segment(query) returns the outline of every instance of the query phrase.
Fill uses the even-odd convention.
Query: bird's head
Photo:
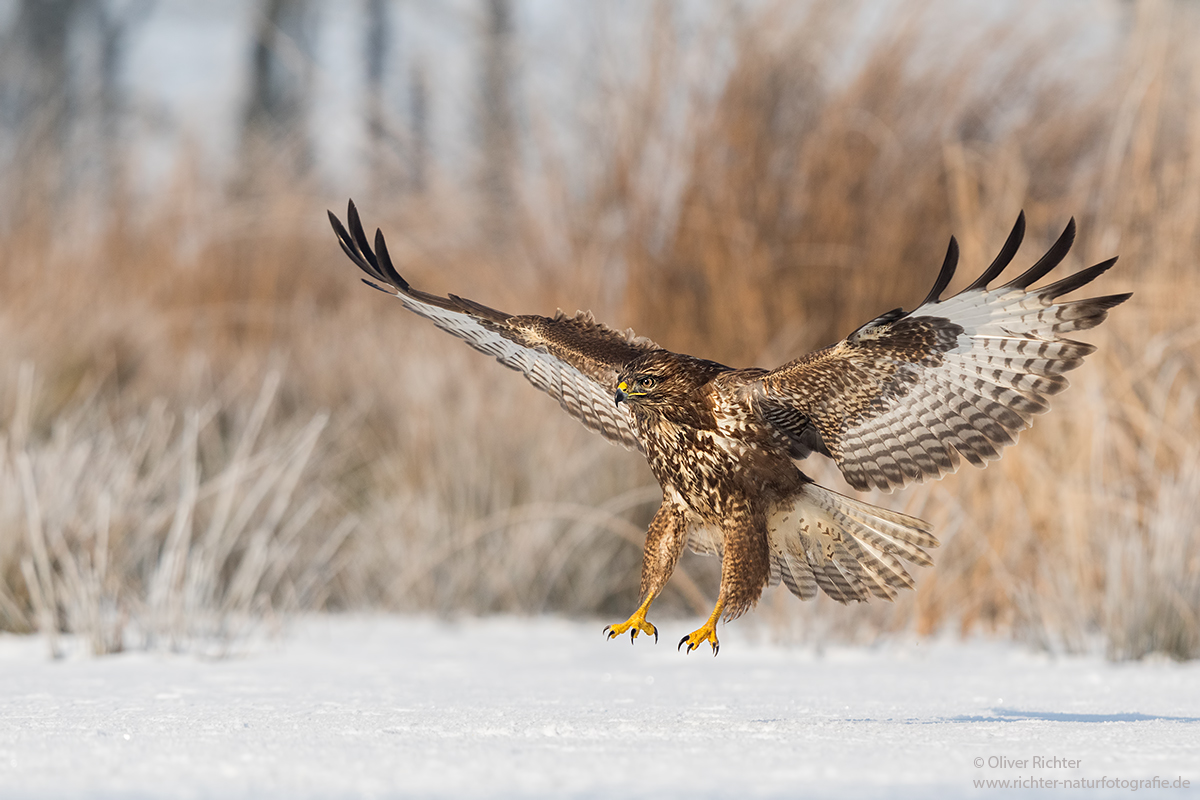
[[[697,396],[697,390],[711,379],[716,373],[728,369],[720,365],[663,350],[656,350],[643,355],[626,365],[618,377],[615,400],[618,405],[626,401],[632,409],[646,411],[654,410],[661,412],[668,408],[676,409],[687,404]]]

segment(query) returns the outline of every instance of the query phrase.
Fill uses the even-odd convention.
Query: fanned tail
[[[771,551],[773,583],[776,576],[800,599],[812,599],[820,589],[838,602],[865,601],[872,595],[889,600],[895,599],[898,588],[914,588],[914,582],[901,559],[923,566],[933,565],[925,549],[939,546],[928,524],[920,519],[855,500],[809,482],[787,503],[768,518],[768,539]]]

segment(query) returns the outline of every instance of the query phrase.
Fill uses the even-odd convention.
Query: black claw
[[[688,638],[687,636],[686,636],[681,639],[677,648],[677,653],[681,648],[682,650],[683,645],[687,642]]]
[[[631,645],[634,644],[636,636],[636,628],[630,630],[630,637]]]
[[[715,658],[719,651],[719,644],[714,644],[713,647],[713,652]]]
[[[654,634],[655,640],[656,645],[658,641],[658,635],[657,630],[655,630]]]

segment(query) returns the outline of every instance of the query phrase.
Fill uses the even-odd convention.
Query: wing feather
[[[954,272],[958,248],[952,243],[928,298],[912,312],[894,311],[870,321],[837,345],[811,354],[751,380],[746,388],[760,417],[794,439],[805,435],[797,420],[815,433],[853,487],[890,489],[955,471],[963,459],[979,467],[998,457],[1031,422],[1032,417],[1048,410],[1048,399],[1068,386],[1062,374],[1079,366],[1094,346],[1064,338],[1064,334],[1096,327],[1129,293],[1056,303],[1058,298],[1091,282],[1115,264],[1115,257],[1038,289],[1028,288],[1062,263],[1076,235],[1073,219],[1044,256],[1013,280],[992,290],[987,287],[1011,262],[1025,233],[1022,213],[999,255],[978,279],[954,297],[939,299]],[[813,573],[822,588],[846,591],[828,568]]]
[[[641,449],[627,410],[614,402],[618,374],[625,365],[647,351],[658,349],[653,342],[630,331],[620,332],[596,322],[590,313],[581,312],[569,317],[560,312],[554,317],[512,315],[452,294],[442,297],[412,288],[393,266],[381,231],[377,231],[373,251],[353,201],[349,202],[346,227],[331,211],[328,216],[342,249],[352,261],[371,278],[366,284],[398,297],[407,309],[432,321],[438,327],[522,374],[536,387],[555,398],[566,411],[590,429],[630,449]]]

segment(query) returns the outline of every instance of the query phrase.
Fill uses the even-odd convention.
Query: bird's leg
[[[725,611],[728,619],[737,618],[756,603],[769,578],[769,553],[764,522],[760,518],[737,508],[723,527],[722,577],[717,601],[714,609],[704,626],[681,639],[678,650],[686,645],[689,653],[705,642],[710,643],[715,657],[720,649],[715,627]]]
[[[642,568],[640,594],[642,601],[639,607],[625,622],[608,626],[604,630],[610,639],[629,631],[631,642],[641,633],[658,638],[656,627],[646,620],[646,614],[653,600],[659,595],[673,571],[687,540],[687,528],[682,509],[665,501],[656,514],[647,532]]]
[[[689,653],[699,647],[702,643],[707,642],[712,646],[714,656],[719,652],[719,643],[716,633],[716,627],[725,606],[725,593],[722,591],[718,598],[715,608],[705,624],[701,628],[682,638],[677,649],[682,649],[685,644]]]

